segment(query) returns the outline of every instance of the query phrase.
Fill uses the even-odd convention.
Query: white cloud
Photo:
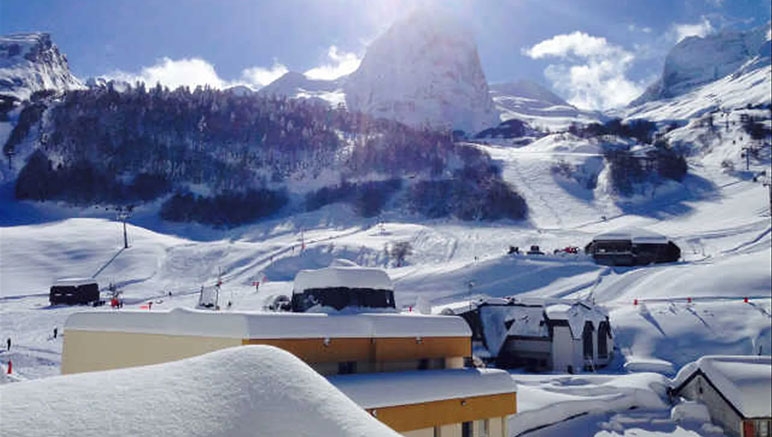
[[[700,22],[691,24],[673,24],[670,32],[673,39],[678,42],[690,36],[696,36],[703,37],[715,31],[714,27],[706,17],[702,16]]]
[[[272,68],[254,67],[243,70],[241,77],[248,85],[252,85],[253,88],[259,88],[264,87],[288,72],[288,68],[284,65],[274,61]]]
[[[200,58],[190,58],[175,60],[165,57],[151,67],[143,67],[140,73],[130,73],[118,71],[106,75],[112,79],[123,80],[133,84],[138,81],[144,82],[151,87],[159,83],[172,89],[182,86],[188,86],[192,87],[208,85],[215,88],[223,88],[225,83],[217,74],[213,65]]]
[[[623,106],[643,92],[645,86],[627,79],[626,74],[634,59],[633,55],[622,48],[609,43],[605,38],[592,36],[582,32],[574,32],[570,34],[557,35],[522,51],[525,55],[534,59],[557,58],[562,62],[549,65],[545,70],[545,77],[550,80],[557,91],[567,96],[570,103],[578,107],[592,109],[605,109]]]
[[[356,70],[361,62],[361,58],[354,53],[341,51],[334,45],[328,49],[327,57],[330,62],[320,66],[309,69],[304,73],[309,79],[332,80],[351,73]]]
[[[605,38],[591,36],[585,33],[576,31],[570,34],[557,35],[547,40],[541,41],[529,49],[523,51],[525,54],[534,59],[539,59],[551,56],[565,58],[572,56],[585,57],[602,56],[615,48],[608,44]]]
[[[131,84],[142,82],[149,86],[154,86],[157,82],[171,89],[175,89],[181,86],[187,86],[191,88],[208,85],[213,88],[222,89],[237,85],[246,85],[254,89],[258,89],[270,83],[287,72],[287,67],[275,60],[272,67],[268,68],[260,67],[253,67],[242,70],[240,79],[231,81],[223,79],[218,75],[213,65],[205,60],[198,58],[187,58],[176,60],[164,57],[151,67],[143,67],[139,73],[133,73],[121,71],[116,71],[105,75],[109,79],[115,79],[125,81]]]
[[[634,24],[628,24],[628,29],[631,33],[640,32],[648,34],[650,34],[653,30],[652,28],[647,26],[643,27],[640,27]]]

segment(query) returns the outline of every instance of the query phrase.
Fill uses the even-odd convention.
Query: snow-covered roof
[[[175,335],[190,335],[246,339],[301,338],[341,338],[404,337],[421,336],[428,337],[471,336],[471,330],[461,318],[442,316],[392,314],[345,314],[339,315],[316,313],[219,312],[176,308],[168,311],[122,310],[98,310],[75,313],[67,319],[64,330],[107,331]]]
[[[695,372],[701,371],[733,406],[746,418],[765,417],[772,417],[772,356],[717,356],[706,356],[684,366],[673,381],[673,386],[677,388],[687,381]]]
[[[413,404],[451,399],[516,392],[517,386],[511,376],[505,371],[498,369],[469,369],[456,369],[341,375],[328,378],[333,385],[363,408],[374,408]]]
[[[606,313],[598,307],[593,305],[587,305],[583,303],[577,303],[572,305],[562,304],[558,304],[550,305],[545,308],[546,317],[550,320],[564,320],[568,322],[572,335],[576,339],[581,339],[583,332],[585,323],[588,321],[592,322],[595,329],[597,330],[601,322],[607,321],[608,317]]]
[[[371,416],[298,358],[287,352],[271,346],[241,346],[183,360],[156,365],[51,377],[2,385],[0,391],[2,402],[2,419],[0,423],[0,436],[36,435],[96,437],[111,436],[231,436],[278,435],[395,436],[399,435]]]
[[[375,268],[365,268],[352,263],[344,263],[340,260],[336,260],[330,267],[314,270],[302,270],[297,273],[294,282],[293,292],[300,293],[308,289],[341,287],[379,289],[393,290],[393,285],[391,280],[384,270]]]
[[[536,337],[548,337],[548,329],[546,323],[544,323],[544,308],[531,306],[512,306],[513,310],[507,315],[506,322],[512,322],[510,327],[507,332],[507,336]]]
[[[514,302],[510,299],[504,298],[483,298],[470,302],[459,302],[442,306],[442,309],[457,314],[462,314],[470,311],[479,310],[480,317],[487,346],[494,353],[499,350],[508,336],[533,337],[547,338],[549,333],[544,314],[548,320],[564,320],[568,322],[572,335],[576,339],[581,339],[584,328],[585,322],[590,321],[597,330],[601,322],[608,321],[608,315],[604,310],[597,306],[582,302],[555,299],[531,298]]]
[[[667,244],[669,240],[665,236],[648,230],[632,227],[628,227],[626,228],[622,228],[596,235],[593,239],[593,241],[632,241],[633,243],[654,244]]]
[[[79,286],[91,284],[97,284],[96,280],[92,278],[63,278],[55,281],[54,286]]]

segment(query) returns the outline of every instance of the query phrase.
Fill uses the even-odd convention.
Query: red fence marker
[[[12,361],[9,360],[8,363],[7,370],[7,374],[12,374]]]
[[[636,299],[638,298],[634,299],[633,304],[635,306],[639,305],[638,304],[638,299]]]
[[[692,303],[692,298],[690,297],[688,297],[687,300],[688,303]]]
[[[747,297],[744,298],[744,303],[749,303],[749,298]]]

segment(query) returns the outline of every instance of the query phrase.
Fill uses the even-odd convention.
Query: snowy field
[[[61,357],[61,337],[53,338],[53,328],[61,329],[69,315],[84,308],[48,306],[48,288],[56,278],[96,276],[102,288],[113,282],[122,292],[127,308],[140,309],[153,301],[152,310],[196,306],[201,287],[211,288],[221,275],[223,283],[219,299],[224,310],[262,310],[276,295],[290,295],[297,270],[327,266],[334,258],[344,258],[365,266],[385,268],[395,283],[396,304],[405,311],[415,310],[419,300],[438,305],[480,297],[510,295],[593,299],[608,310],[617,349],[614,364],[596,374],[512,374],[519,385],[519,413],[510,420],[511,435],[547,436],[570,435],[719,436],[724,434],[691,409],[678,406],[674,412],[664,392],[668,382],[682,366],[706,354],[771,354],[772,242],[768,190],[749,176],[767,168],[770,162],[754,162],[750,172],[726,173],[710,154],[694,160],[683,186],[661,186],[621,203],[608,193],[603,169],[593,191],[549,171],[559,159],[590,171],[602,165],[597,145],[557,133],[520,148],[480,145],[500,163],[504,177],[527,199],[530,219],[522,222],[471,223],[452,220],[422,220],[396,211],[371,220],[358,219],[346,206],[334,205],[318,211],[272,220],[227,231],[159,222],[154,205],[136,211],[127,228],[129,249],[123,249],[123,228],[111,213],[97,209],[78,210],[57,206],[15,202],[7,185],[0,192],[0,363],[13,362],[13,375],[2,380],[33,380],[58,376]],[[653,266],[614,268],[599,266],[583,255],[552,255],[554,249],[570,246],[584,247],[596,234],[625,226],[636,226],[664,234],[682,248],[681,262]],[[388,247],[406,240],[413,248],[402,267],[389,257]],[[506,255],[509,245],[526,249],[538,244],[547,256]],[[696,134],[692,127],[672,131],[673,139]],[[737,126],[723,136],[723,145],[742,134]],[[710,144],[715,153],[730,154],[716,144]],[[12,339],[11,351],[4,350],[7,337]]]

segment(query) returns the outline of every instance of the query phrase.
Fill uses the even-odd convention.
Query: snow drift
[[[286,351],[270,346],[243,346],[171,363],[111,371],[62,376],[9,384],[0,387],[3,408],[0,435],[53,436],[231,436],[273,436],[282,435],[305,436],[333,435],[340,436],[398,436],[395,432],[373,418],[304,363]]]

